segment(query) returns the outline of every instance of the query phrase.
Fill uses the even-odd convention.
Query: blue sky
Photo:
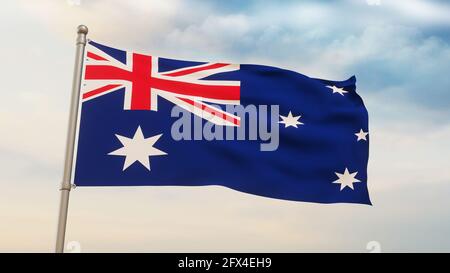
[[[449,146],[450,132],[450,6],[447,1],[402,0],[294,1],[122,1],[115,0],[28,1],[4,1],[0,10],[0,27],[3,37],[0,71],[3,80],[0,113],[0,187],[0,214],[5,224],[0,226],[0,251],[49,251],[53,250],[59,195],[57,189],[61,178],[74,52],[75,27],[83,22],[90,27],[89,38],[123,48],[132,49],[172,58],[266,64],[292,69],[310,76],[340,80],[356,74],[358,81],[358,93],[362,96],[369,111],[371,144],[369,167],[369,186],[374,206],[336,205],[319,205],[275,200],[253,196],[218,187],[187,188],[169,187],[77,189],[72,192],[69,218],[68,241],[80,242],[83,251],[344,251],[366,252],[366,244],[371,241],[379,242],[383,251],[450,251],[449,229],[450,202],[446,193],[450,192]]]

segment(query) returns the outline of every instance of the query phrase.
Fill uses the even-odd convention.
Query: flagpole
[[[84,53],[86,42],[86,36],[88,32],[88,28],[81,24],[77,29],[76,51],[74,71],[72,86],[72,92],[70,110],[68,132],[67,136],[64,167],[63,178],[60,190],[61,194],[59,214],[57,232],[55,253],[64,253],[64,244],[68,210],[69,196],[71,188],[71,178],[76,132],[80,92],[83,63]]]

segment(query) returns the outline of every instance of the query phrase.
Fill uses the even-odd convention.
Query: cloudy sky
[[[374,207],[350,204],[322,205],[270,199],[241,193],[221,187],[146,187],[78,188],[71,192],[67,241],[84,252],[254,251],[259,252],[337,251],[368,252],[367,246],[378,245],[382,251],[450,251],[450,76],[450,4],[446,1],[398,0],[294,1],[182,1],[56,0],[24,1],[2,0],[0,10],[1,30],[0,73],[2,81],[0,111],[0,251],[53,251],[59,200],[58,186],[61,180],[77,24],[87,24],[90,38],[116,46],[173,58],[267,64],[295,70],[310,76],[342,80],[354,74],[358,77],[358,90],[369,111],[371,141],[369,167],[369,187]]]

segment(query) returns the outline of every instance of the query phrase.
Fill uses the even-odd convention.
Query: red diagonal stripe
[[[210,107],[205,104],[196,102],[192,100],[184,98],[177,97],[177,98],[190,104],[194,106],[195,107],[199,108],[204,111],[222,119],[233,123],[234,124],[239,126],[240,124],[240,120],[234,117],[232,117],[229,113],[228,115],[224,113],[218,111],[213,108]]]
[[[87,57],[95,60],[108,60],[104,58],[91,52],[87,52]]]
[[[213,64],[201,67],[194,68],[183,70],[176,72],[165,74],[163,75],[169,76],[173,76],[173,77],[186,75],[194,73],[200,71],[211,69],[220,68],[228,65],[229,64],[220,63],[216,63],[214,64]]]
[[[94,90],[88,92],[83,94],[82,98],[85,99],[96,95],[110,90],[119,86],[121,85],[119,84],[110,84]]]

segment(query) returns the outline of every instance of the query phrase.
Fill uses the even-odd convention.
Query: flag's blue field
[[[262,196],[289,200],[324,203],[357,203],[370,204],[367,186],[367,168],[369,151],[368,114],[361,98],[356,92],[356,77],[340,82],[314,79],[290,70],[258,65],[236,65],[189,62],[127,54],[123,51],[113,49],[91,42],[87,50],[84,84],[97,83],[94,89],[83,88],[74,177],[73,182],[78,186],[155,186],[168,185],[187,186],[220,185],[239,191]],[[249,120],[248,116],[224,112],[217,116],[215,124],[200,118],[201,124],[219,135],[223,131],[223,140],[174,140],[173,131],[193,130],[190,138],[194,138],[194,108],[203,113],[210,113],[217,109],[216,105],[226,104],[254,105],[260,115]],[[239,126],[246,129],[245,140],[226,140],[226,131],[230,126],[236,130]],[[255,121],[259,122],[255,139],[249,139],[251,128],[250,124]],[[171,127],[185,121],[188,116],[191,120],[191,128]],[[171,117],[173,107],[183,108],[177,116]],[[263,142],[272,151],[261,151]],[[261,105],[268,105],[267,114],[262,110]],[[265,131],[271,132],[269,140]]]

